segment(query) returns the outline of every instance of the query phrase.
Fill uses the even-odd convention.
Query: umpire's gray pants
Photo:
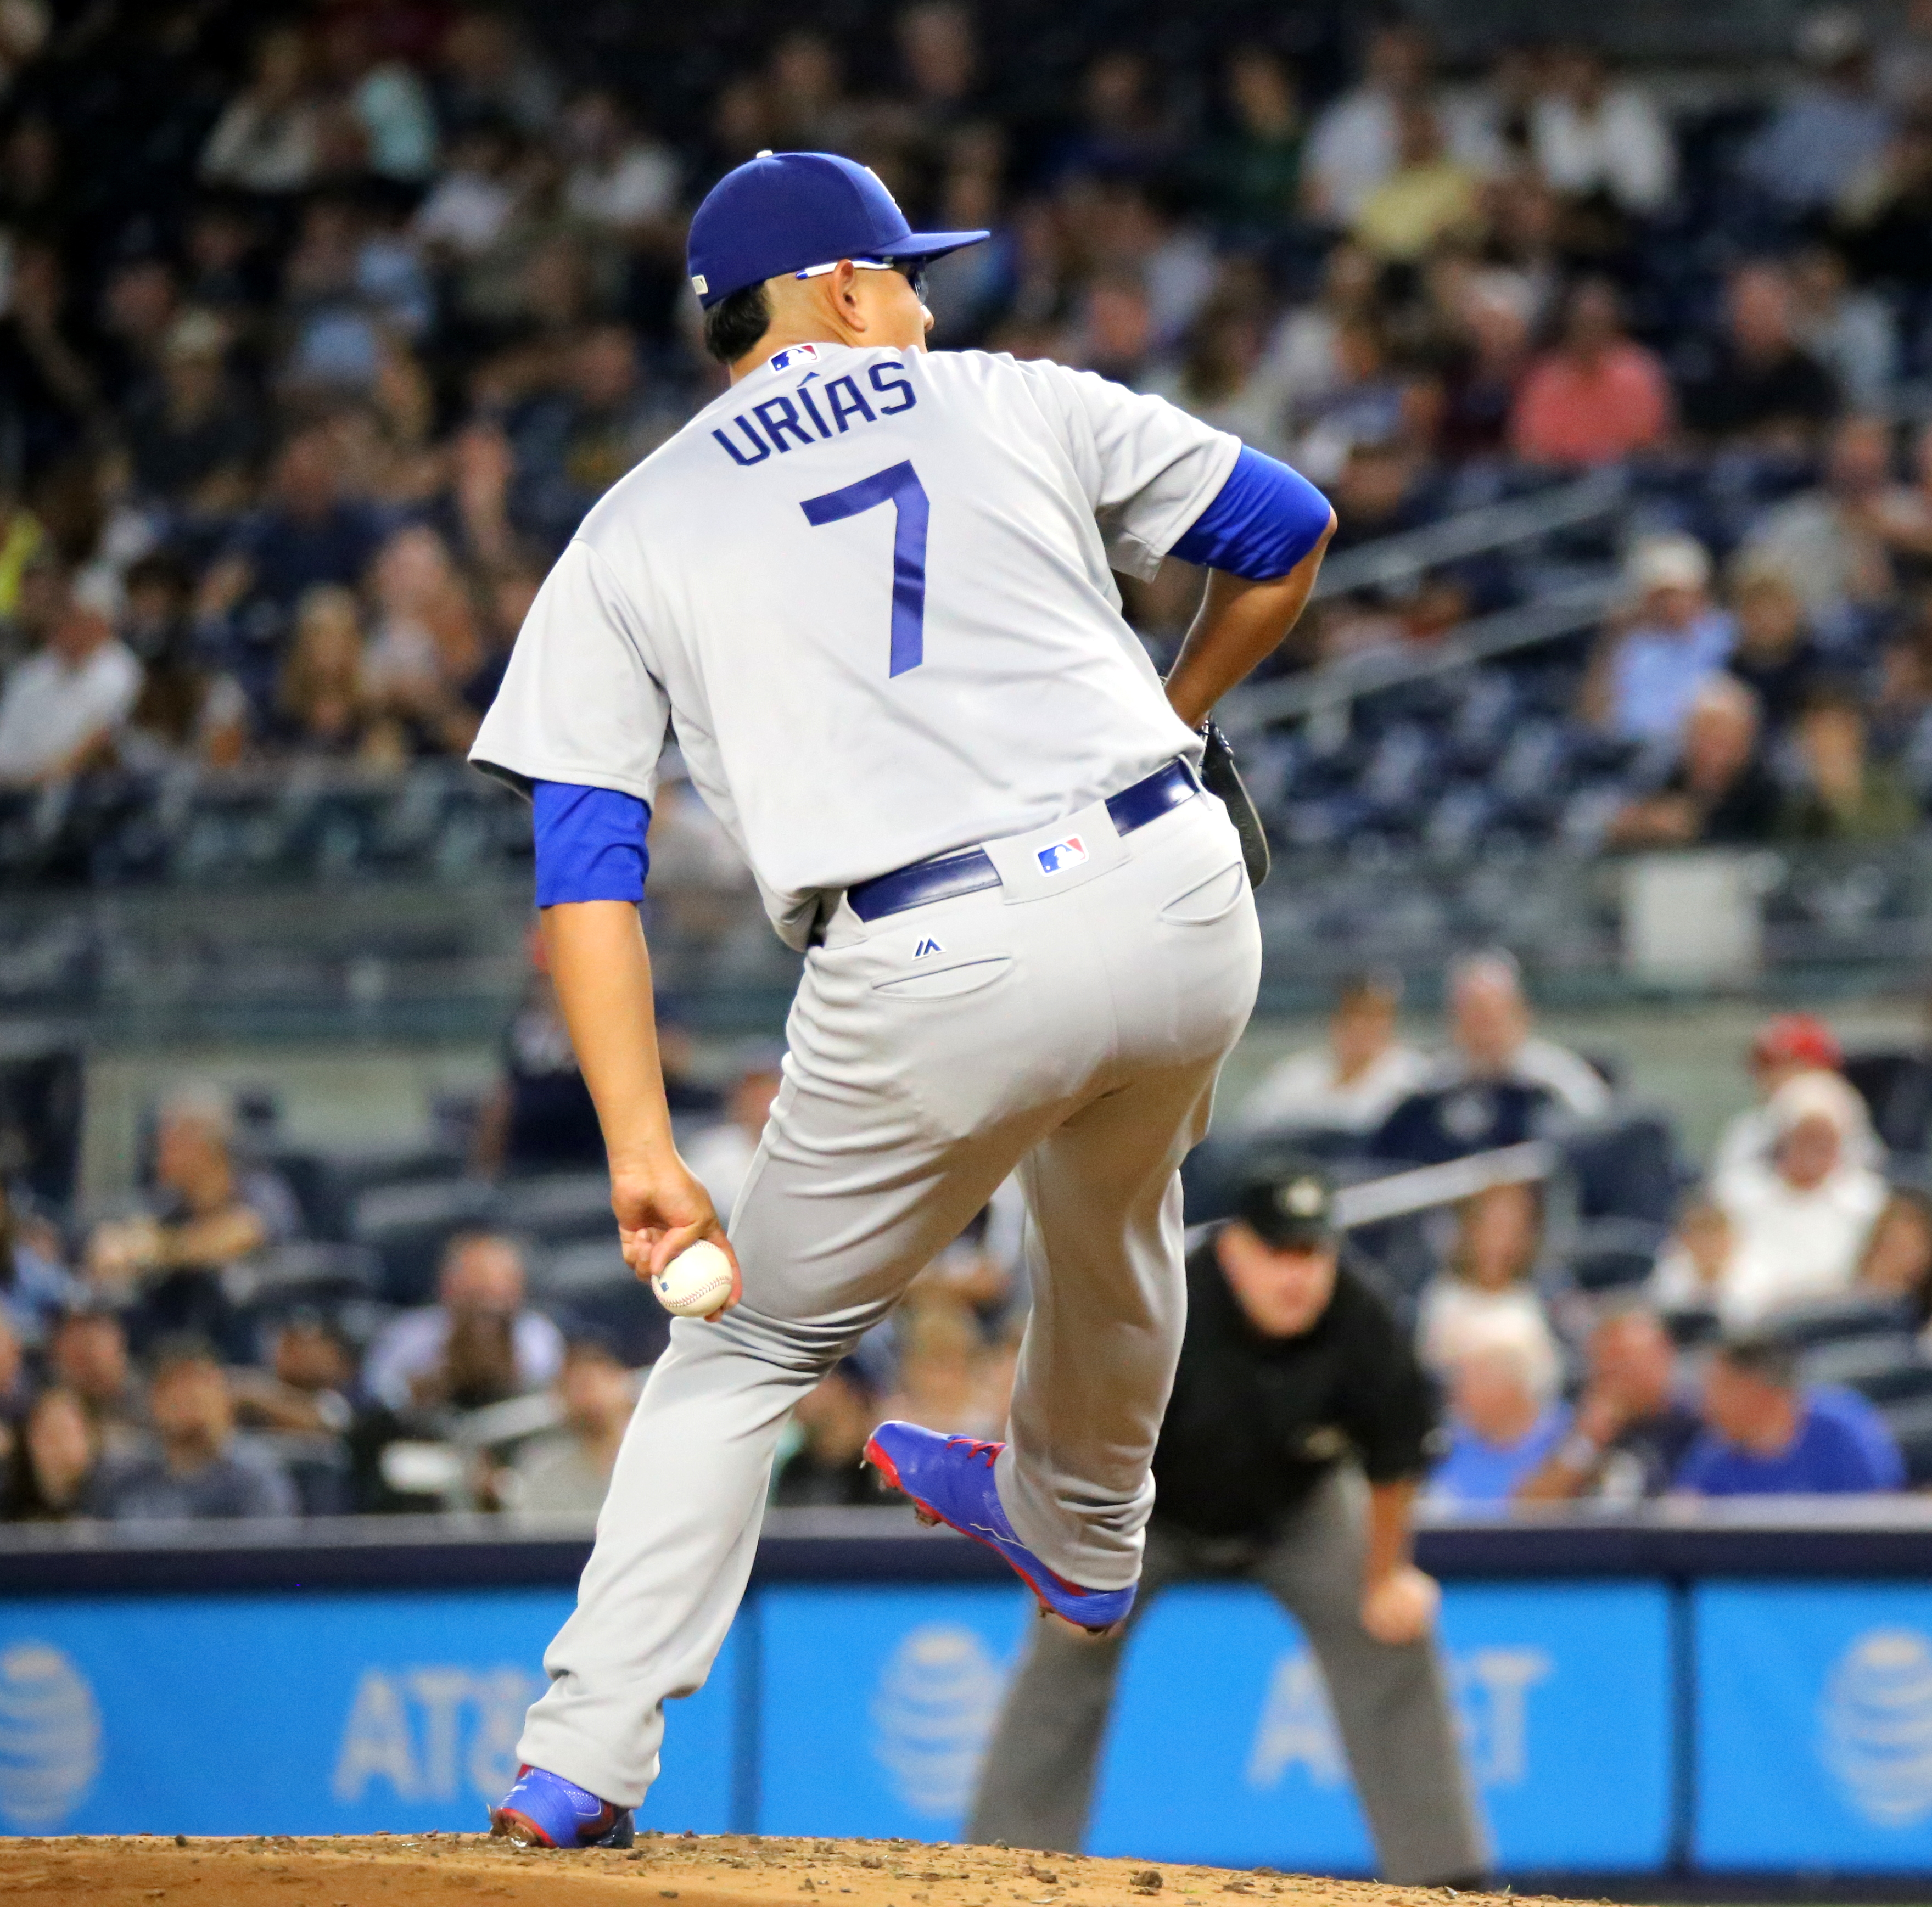
[[[1098,1590],[1134,1582],[1153,1492],[1148,1471],[1185,1321],[1178,1163],[1205,1130],[1217,1067],[1246,1021],[1259,976],[1259,936],[1234,832],[1218,801],[1198,796],[1121,839],[1100,803],[1032,836],[988,845],[1004,886],[864,924],[842,903],[807,966],[790,1017],[784,1082],[729,1228],[744,1270],[744,1301],[719,1324],[678,1320],[623,1441],[574,1612],[545,1655],[551,1686],[530,1713],[519,1756],[622,1804],[638,1803],[656,1774],[663,1701],[701,1687],[736,1610],[752,1565],[776,1439],[789,1410],[1018,1168],[1029,1207],[1027,1251],[1033,1299],[997,1482],[1016,1531],[1060,1575]],[[1036,850],[1076,835],[1086,859],[1046,877]]]
[[[1148,1529],[1143,1574],[1128,1633],[1166,1585],[1205,1576],[1245,1576],[1266,1586],[1300,1624],[1320,1665],[1385,1880],[1408,1885],[1450,1882],[1485,1872],[1489,1861],[1433,1638],[1399,1648],[1375,1642],[1360,1626],[1366,1490],[1358,1471],[1340,1465],[1276,1538],[1264,1543],[1209,1543],[1157,1519]],[[1035,1624],[1030,1650],[1010,1690],[986,1757],[966,1840],[1034,1849],[1080,1852],[1088,1831],[1097,1763],[1124,1646],[1123,1638],[1088,1639],[1058,1623]]]

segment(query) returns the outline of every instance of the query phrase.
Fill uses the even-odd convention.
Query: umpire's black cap
[[[1244,1179],[1234,1202],[1234,1216],[1254,1230],[1269,1246],[1280,1250],[1312,1250],[1333,1243],[1338,1235],[1334,1213],[1334,1185],[1330,1176],[1318,1164],[1307,1159],[1279,1159],[1255,1165]]]

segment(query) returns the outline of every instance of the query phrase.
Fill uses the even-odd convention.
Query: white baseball
[[[701,1239],[688,1246],[650,1281],[654,1294],[666,1310],[678,1316],[707,1317],[718,1309],[730,1297],[733,1283],[733,1267],[728,1255],[716,1244]]]

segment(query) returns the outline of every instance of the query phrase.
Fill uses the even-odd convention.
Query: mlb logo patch
[[[1087,861],[1090,857],[1082,838],[1077,835],[1067,837],[1037,851],[1036,857],[1042,874],[1051,876],[1062,872]]]
[[[817,346],[806,342],[774,354],[770,362],[773,372],[779,372],[797,363],[815,359],[818,355]]]

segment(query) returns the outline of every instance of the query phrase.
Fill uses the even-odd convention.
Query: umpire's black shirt
[[[1266,1537],[1307,1497],[1339,1459],[1353,1451],[1372,1483],[1420,1477],[1429,1463],[1428,1445],[1437,1420],[1434,1393],[1385,1300],[1344,1261],[1329,1306],[1310,1330],[1295,1338],[1267,1338],[1251,1325],[1221,1270],[1211,1238],[1188,1258],[1189,1318],[1172,1393],[1154,1459],[1156,1519],[1208,1537]]]

